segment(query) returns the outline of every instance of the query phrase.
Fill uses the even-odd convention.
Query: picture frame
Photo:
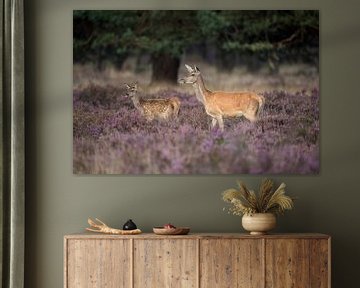
[[[78,175],[228,175],[240,174],[259,175],[270,174],[311,175],[320,173],[320,109],[319,60],[319,10],[210,10],[206,9],[186,10],[102,10],[73,10],[73,174]],[[268,31],[268,25],[275,27]],[[176,29],[181,24],[183,29]]]

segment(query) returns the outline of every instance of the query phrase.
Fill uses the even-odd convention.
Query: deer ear
[[[200,72],[199,68],[196,66],[194,66],[196,72]]]
[[[189,65],[185,64],[185,66],[190,74],[191,72],[192,74],[193,70]]]

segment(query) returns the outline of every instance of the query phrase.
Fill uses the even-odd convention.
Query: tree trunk
[[[103,54],[102,54],[100,49],[97,49],[96,57],[95,62],[95,66],[98,71],[103,71],[105,68],[104,62],[105,58],[104,60]]]
[[[173,83],[173,84],[177,83],[178,73],[179,68],[180,64],[180,60],[178,57],[174,57],[168,54],[161,54],[157,55],[153,55],[152,58],[152,85],[153,83],[164,82]]]
[[[237,56],[235,52],[220,52],[218,58],[218,66],[223,70],[228,72],[232,72],[232,71],[235,67],[237,63]]]
[[[116,55],[114,58],[113,63],[116,69],[121,70],[124,63],[128,56],[127,54],[122,54],[120,55]]]

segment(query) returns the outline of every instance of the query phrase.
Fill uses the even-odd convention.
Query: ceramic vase
[[[256,214],[248,215],[243,215],[242,220],[242,225],[245,230],[249,231],[251,235],[262,235],[275,228],[276,224],[276,218],[274,214],[270,213],[254,213]]]

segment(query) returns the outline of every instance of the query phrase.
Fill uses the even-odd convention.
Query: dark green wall
[[[299,197],[294,211],[279,220],[278,232],[323,232],[333,236],[333,287],[358,287],[360,248],[360,225],[359,216],[360,198],[359,179],[360,151],[359,116],[360,98],[358,86],[360,82],[360,28],[359,5],[354,1],[274,1],[234,1],[177,1],[140,1],[38,0],[26,1],[26,101],[27,105],[26,124],[26,162],[26,287],[41,288],[63,288],[63,234],[83,231],[88,216],[98,217],[115,226],[119,226],[130,216],[146,232],[153,226],[169,221],[179,225],[190,225],[196,232],[240,232],[240,218],[229,215],[222,211],[221,191],[233,185],[237,176],[171,177],[154,176],[138,177],[104,176],[73,176],[72,171],[72,9],[176,9],[180,8],[193,9],[320,9],[321,27],[321,173],[315,176],[288,176],[284,175],[273,177],[277,182],[283,181],[287,183],[289,193]],[[250,185],[257,185],[261,177],[241,176]]]

